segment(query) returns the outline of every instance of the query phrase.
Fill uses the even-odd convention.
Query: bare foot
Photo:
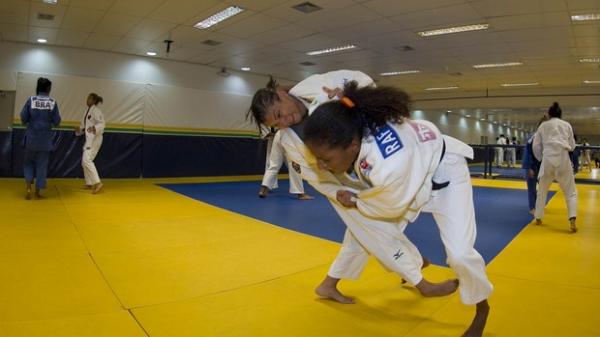
[[[301,200],[313,200],[314,198],[313,196],[303,193],[302,194],[298,194],[298,199]]]
[[[345,304],[353,304],[356,302],[353,298],[345,296],[334,286],[333,287],[325,285],[326,284],[321,284],[315,289],[315,293],[319,296],[323,298],[331,299],[340,303]]]
[[[92,190],[92,194],[96,194],[99,193],[103,186],[102,182],[98,183],[94,185]]]
[[[572,233],[573,233],[577,232],[576,219],[577,218],[573,217],[569,219],[570,221],[570,229]]]
[[[84,185],[83,184],[82,189],[86,189],[87,190],[92,189],[93,185]]]
[[[270,190],[269,189],[269,188],[263,185],[264,186],[261,186],[258,196],[260,197],[258,198],[265,198],[268,194]]]
[[[536,217],[536,225],[542,225],[542,220],[541,219],[537,219]]]
[[[463,337],[481,337],[483,333],[489,313],[490,308],[487,299],[483,301],[478,303],[476,307],[476,314],[471,324],[462,336]]]
[[[31,189],[27,189],[26,192],[25,198],[26,200],[30,200],[31,198],[31,191],[32,193]]]
[[[432,283],[424,279],[416,285],[417,288],[424,297],[439,297],[448,295],[453,293],[457,290],[459,283],[457,279],[453,279],[449,280],[439,283]]]

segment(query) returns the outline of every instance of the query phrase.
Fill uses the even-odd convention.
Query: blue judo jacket
[[[58,106],[55,100],[44,93],[30,97],[26,102],[20,114],[21,119],[21,123],[27,127],[24,140],[24,146],[27,150],[40,151],[49,151],[53,150],[52,127],[56,127],[60,124],[61,119]]]

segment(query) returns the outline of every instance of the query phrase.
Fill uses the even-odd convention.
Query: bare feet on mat
[[[353,304],[356,302],[353,298],[345,296],[334,286],[329,286],[323,283],[315,289],[315,292],[318,296],[336,301],[343,304]]]
[[[258,194],[259,198],[265,198],[268,194],[270,192],[269,188],[263,185],[263,187],[262,185]]]
[[[302,194],[298,194],[298,199],[301,200],[313,200],[314,198],[313,196],[303,193]]]
[[[92,189],[93,185],[83,185],[82,188],[83,189],[89,190]]]
[[[570,223],[570,231],[573,233],[577,232],[576,219],[577,218],[573,217],[569,219]]]
[[[463,337],[481,337],[486,324],[487,318],[489,314],[490,309],[487,300],[478,303],[476,307],[476,314],[471,324],[462,336]]]
[[[27,189],[26,192],[25,198],[26,200],[30,200],[31,198],[31,193],[32,193],[31,189]]]
[[[45,198],[41,195],[41,191],[40,190],[36,188],[35,193],[35,198],[37,199],[41,199]]]
[[[439,297],[448,295],[454,293],[457,289],[459,283],[457,279],[452,279],[439,283],[432,283],[424,279],[422,279],[416,286],[421,293],[424,297]]]
[[[536,219],[536,225],[542,225],[542,220],[540,219]]]
[[[103,186],[104,185],[101,182],[94,185],[93,186],[92,190],[92,194],[98,194],[101,190]]]

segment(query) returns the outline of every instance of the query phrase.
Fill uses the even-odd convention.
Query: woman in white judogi
[[[93,194],[99,193],[103,185],[97,171],[94,160],[102,144],[104,128],[105,124],[102,112],[98,106],[104,101],[101,97],[94,93],[90,93],[87,99],[86,103],[88,107],[80,124],[75,131],[77,136],[85,135],[85,139],[82,156],[82,165],[86,186],[86,188],[91,189]]]
[[[355,193],[344,190],[337,191],[337,200],[345,206],[358,209],[362,214],[374,219],[404,219],[411,222],[415,220],[421,211],[432,213],[437,224],[446,250],[448,263],[458,276],[461,301],[468,305],[477,304],[476,315],[463,336],[482,336],[489,310],[487,299],[493,288],[486,275],[484,260],[475,249],[476,227],[471,181],[466,158],[473,158],[473,150],[467,145],[451,137],[442,135],[434,124],[426,121],[413,121],[408,119],[410,99],[404,92],[394,88],[357,88],[356,82],[345,86],[344,96],[340,101],[323,104],[309,117],[304,130],[306,144],[318,160],[319,167],[336,174],[350,172],[355,175],[357,180],[371,188]]]
[[[270,81],[266,88],[261,89],[254,95],[250,112],[257,124],[278,128],[281,135],[281,144],[288,160],[300,167],[302,177],[320,192],[326,196],[347,227],[341,250],[330,268],[326,277],[315,291],[321,296],[331,298],[342,303],[353,303],[353,299],[342,295],[336,287],[340,279],[358,279],[367,262],[369,253],[376,257],[386,268],[399,274],[407,281],[417,287],[424,296],[444,296],[456,290],[456,284],[453,279],[437,284],[432,283],[423,278],[421,270],[425,263],[418,250],[403,233],[406,221],[399,219],[395,221],[386,221],[367,218],[355,209],[347,209],[336,201],[336,192],[343,186],[340,180],[345,181],[345,185],[353,185],[343,176],[335,176],[327,172],[319,172],[314,158],[305,146],[302,137],[302,129],[306,118],[316,107],[332,98],[322,89],[327,88],[341,88],[349,81],[357,81],[359,86],[373,86],[373,81],[369,76],[357,71],[340,70],[318,75],[314,75],[299,83],[287,92],[276,87],[275,81]],[[352,186],[358,190],[366,187],[358,182]]]
[[[300,168],[285,158],[283,149],[281,143],[281,135],[276,129],[272,128],[269,133],[265,136],[268,142],[267,146],[265,170],[259,193],[259,198],[265,198],[270,191],[278,187],[278,181],[277,176],[285,160],[288,169],[289,183],[290,184],[289,193],[297,195],[299,200],[312,200],[313,197],[305,193],[303,183],[299,172]]]
[[[496,163],[497,167],[501,167],[504,163],[504,147],[496,147],[495,149],[496,159]],[[501,145],[505,145],[507,144],[505,136],[502,133],[497,140],[496,144]]]
[[[576,233],[577,197],[577,192],[574,177],[573,170],[569,156],[569,152],[574,150],[576,145],[571,125],[567,122],[561,119],[562,111],[558,103],[555,102],[549,109],[547,113],[549,120],[542,123],[538,128],[532,146],[535,157],[541,162],[541,165],[538,177],[539,185],[537,195],[536,206],[534,215],[536,219],[536,224],[541,225],[549,187],[555,179],[562,190],[566,200],[571,231]]]

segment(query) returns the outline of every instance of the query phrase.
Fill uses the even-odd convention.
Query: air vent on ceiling
[[[396,48],[397,50],[405,52],[412,51],[414,51],[414,48],[408,45],[402,45],[404,46],[400,46]]]
[[[51,14],[40,13],[39,12],[37,16],[38,20],[43,20],[50,21],[54,20],[55,16]]]
[[[212,46],[216,46],[220,44],[221,44],[221,42],[209,39],[202,42],[202,43],[206,45]]]
[[[304,13],[308,14],[322,9],[322,7],[320,7],[309,2],[305,2],[294,6],[292,6],[292,8]]]
[[[308,61],[303,61],[305,62],[301,62],[300,65],[307,66],[311,66],[315,65],[315,63]]]

